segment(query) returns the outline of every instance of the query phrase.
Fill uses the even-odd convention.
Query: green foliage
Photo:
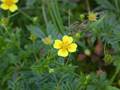
[[[119,79],[120,81],[120,19],[120,0],[79,0],[29,0],[23,1],[25,0],[19,0],[18,4],[18,10],[13,13],[8,12],[10,11],[5,11],[1,10],[0,17],[0,90],[120,90]],[[61,39],[65,35],[69,35],[73,37],[74,41],[78,44],[77,52],[71,53],[68,57],[64,58],[58,56],[57,52],[53,46],[55,39]],[[96,21],[92,22],[87,19],[89,11],[86,10],[91,8],[95,9],[93,11],[97,12],[98,16]],[[46,44],[43,40],[47,37],[50,37],[50,43]],[[83,6],[88,5],[85,7]]]

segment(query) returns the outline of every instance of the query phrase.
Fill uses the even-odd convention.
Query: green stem
[[[116,70],[110,81],[110,83],[111,85],[114,81],[120,70],[118,69],[116,69]]]
[[[90,9],[90,5],[89,0],[86,0],[86,4],[88,12],[88,14],[91,10]]]
[[[8,17],[9,18],[11,18],[19,14],[19,12],[17,12],[13,14]]]
[[[70,27],[70,26],[71,20],[70,22],[71,16],[71,10],[69,8],[68,13],[68,27]]]
[[[21,10],[18,11],[22,14],[28,19],[33,22],[32,17],[28,15],[24,12]]]
[[[47,27],[47,23],[48,21],[46,16],[45,7],[46,6],[42,5],[42,9],[43,17],[46,25]]]
[[[45,6],[43,2],[42,8],[42,12],[45,23],[45,24],[47,28],[48,23],[47,14],[46,16]],[[47,31],[46,28],[44,33],[47,35]]]
[[[119,1],[118,0],[114,0],[116,9],[118,9],[115,11],[119,12],[120,11],[119,6]]]
[[[35,47],[34,46],[35,42],[32,41],[32,49],[33,47],[32,51],[33,49],[33,54],[35,58],[35,62],[38,63],[39,61],[39,59],[36,54],[34,50]]]

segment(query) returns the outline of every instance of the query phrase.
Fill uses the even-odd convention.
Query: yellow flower
[[[15,12],[18,8],[16,4],[18,1],[19,0],[1,0],[2,4],[0,6],[3,10],[10,10],[11,12]]]
[[[44,44],[49,45],[52,43],[51,37],[49,36],[42,39],[42,40]]]
[[[88,16],[88,20],[91,21],[96,21],[97,15],[96,13],[90,12]]]
[[[55,42],[53,46],[55,47],[53,48],[59,49],[58,52],[58,56],[67,57],[70,51],[71,54],[71,52],[75,52],[77,47],[77,44],[75,43],[73,43],[73,38],[69,36],[65,35],[62,39],[63,40],[55,40]]]

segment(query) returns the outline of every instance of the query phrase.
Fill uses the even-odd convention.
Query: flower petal
[[[0,7],[4,10],[8,10],[10,8],[5,4],[1,4]]]
[[[4,3],[7,2],[11,2],[16,3],[20,0],[2,0],[0,1]]]
[[[55,40],[55,42],[53,46],[55,47],[53,48],[60,49],[62,46],[62,41],[60,40]]]
[[[68,51],[71,52],[75,52],[77,47],[77,44],[73,43],[68,46]]]
[[[64,44],[67,44],[65,45],[72,43],[73,42],[73,38],[69,36],[65,35],[62,40],[63,40]]]
[[[11,12],[15,12],[18,8],[17,5],[13,4],[9,9]]]
[[[58,52],[58,56],[67,57],[68,55],[68,51],[65,49],[60,49]]]
[[[16,3],[20,0],[13,0],[14,3]]]
[[[6,2],[6,0],[1,0],[1,2]]]

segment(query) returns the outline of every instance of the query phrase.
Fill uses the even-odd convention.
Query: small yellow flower
[[[97,19],[97,14],[92,12],[90,12],[88,16],[88,20],[91,21],[96,21]]]
[[[73,38],[69,36],[65,35],[62,39],[63,40],[55,40],[55,42],[53,46],[55,47],[53,48],[59,49],[58,54],[58,56],[67,57],[70,51],[71,54],[71,52],[75,52],[77,48],[77,44],[75,43],[73,43]]]
[[[16,4],[18,1],[19,0],[1,0],[2,4],[0,6],[3,10],[8,10],[12,12],[15,12],[18,8]]]
[[[48,45],[52,44],[52,41],[50,36],[43,38],[42,40],[44,44]]]

